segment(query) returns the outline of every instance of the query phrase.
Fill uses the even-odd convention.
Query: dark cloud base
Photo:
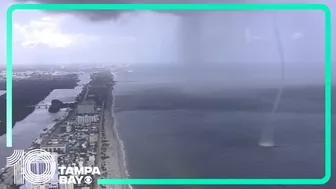
[[[244,0],[35,0],[35,2],[43,4],[139,4],[144,3],[148,4],[152,3],[167,4],[184,4],[207,3],[244,3]],[[112,19],[116,19],[121,13],[130,12],[126,10],[120,11],[113,10],[109,11],[103,10],[105,11],[93,10],[88,10],[86,11],[66,11],[68,13],[75,14],[81,17],[87,18],[92,21],[100,21]],[[166,10],[168,11],[159,11],[162,12],[167,12],[178,15],[183,15],[190,14],[191,11],[172,11]],[[25,3],[29,2],[29,0],[17,0],[18,3]],[[58,13],[65,13],[65,11],[53,11],[51,12]]]
[[[32,0],[35,2],[45,4],[214,4],[218,3],[229,4],[263,3],[304,3],[302,4],[309,3],[324,3],[330,6],[330,2],[334,2],[334,0],[274,0]],[[77,14],[77,15],[88,19],[92,21],[99,21],[113,19],[118,18],[119,15],[124,12],[130,12],[126,10],[120,11],[105,11],[107,10],[101,11],[94,10],[90,11],[65,11],[72,14]],[[162,12],[168,12],[177,15],[183,16],[190,15],[190,11],[172,11],[166,10],[168,11],[159,11]],[[31,2],[31,0],[15,0],[19,3],[26,3]],[[65,13],[62,11],[52,11],[59,13]]]

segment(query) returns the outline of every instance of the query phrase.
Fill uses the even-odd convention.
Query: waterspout
[[[259,146],[266,147],[273,147],[275,146],[274,142],[275,126],[273,123],[274,119],[274,116],[278,109],[278,107],[280,103],[284,89],[285,83],[285,58],[283,50],[283,46],[281,42],[280,36],[277,25],[276,20],[274,15],[272,24],[273,22],[274,33],[276,41],[278,53],[279,53],[281,67],[280,70],[281,74],[280,83],[276,97],[271,111],[269,116],[267,120],[267,123],[264,128],[259,142]]]

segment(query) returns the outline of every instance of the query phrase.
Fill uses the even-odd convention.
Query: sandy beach
[[[104,122],[102,130],[101,149],[101,153],[107,155],[101,159],[101,165],[107,170],[103,170],[105,174],[102,175],[102,178],[127,178],[128,174],[126,169],[125,154],[123,150],[123,145],[120,139],[116,128],[114,122],[114,118],[112,112],[112,106],[113,100],[109,99],[106,106],[104,113]],[[105,185],[106,188],[113,189],[131,189],[131,186],[121,185]],[[113,99],[113,94],[111,90],[112,95],[110,95]],[[101,186],[100,188],[105,188]]]

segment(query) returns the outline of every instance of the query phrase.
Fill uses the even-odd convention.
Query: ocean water
[[[269,117],[277,90],[276,78],[269,78],[267,85],[256,85],[260,83],[247,77],[241,78],[239,86],[225,82],[225,75],[221,81],[218,69],[212,72],[208,70],[189,75],[174,66],[151,66],[132,66],[117,74],[117,82],[114,91],[115,98],[114,113],[116,124],[126,152],[127,168],[131,178],[322,178],[324,174],[325,157],[324,140],[325,129],[324,114],[324,86],[315,84],[310,86],[300,83],[286,88],[277,112],[270,121]],[[269,188],[273,189],[284,188],[302,189],[307,188],[321,189],[332,188],[336,186],[334,179],[326,185],[315,186],[211,186],[132,186],[136,189],[151,188],[233,188],[241,189],[252,188]],[[276,146],[272,148],[259,147],[258,143],[263,129],[270,125],[275,127],[274,141]],[[239,81],[232,78],[231,82]],[[251,84],[243,85],[244,81]]]
[[[4,167],[6,163],[6,158],[12,154],[14,149],[24,149],[30,146],[31,143],[36,140],[39,135],[43,129],[47,128],[51,128],[55,123],[52,121],[56,118],[67,114],[64,109],[56,113],[49,113],[47,109],[37,109],[21,121],[16,123],[12,130],[13,136],[13,147],[9,148],[6,147],[6,135],[0,136],[0,167]],[[89,83],[90,79],[89,74],[84,74],[79,76],[80,81],[79,86],[72,89],[57,89],[52,91],[42,102],[50,104],[53,99],[59,99],[64,102],[71,102],[75,101],[76,96],[81,92],[82,88],[81,84]]]

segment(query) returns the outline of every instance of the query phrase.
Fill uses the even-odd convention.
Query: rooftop
[[[60,143],[56,144],[45,144],[41,145],[41,148],[50,148],[61,147],[65,147],[63,146],[67,145],[67,143]]]

